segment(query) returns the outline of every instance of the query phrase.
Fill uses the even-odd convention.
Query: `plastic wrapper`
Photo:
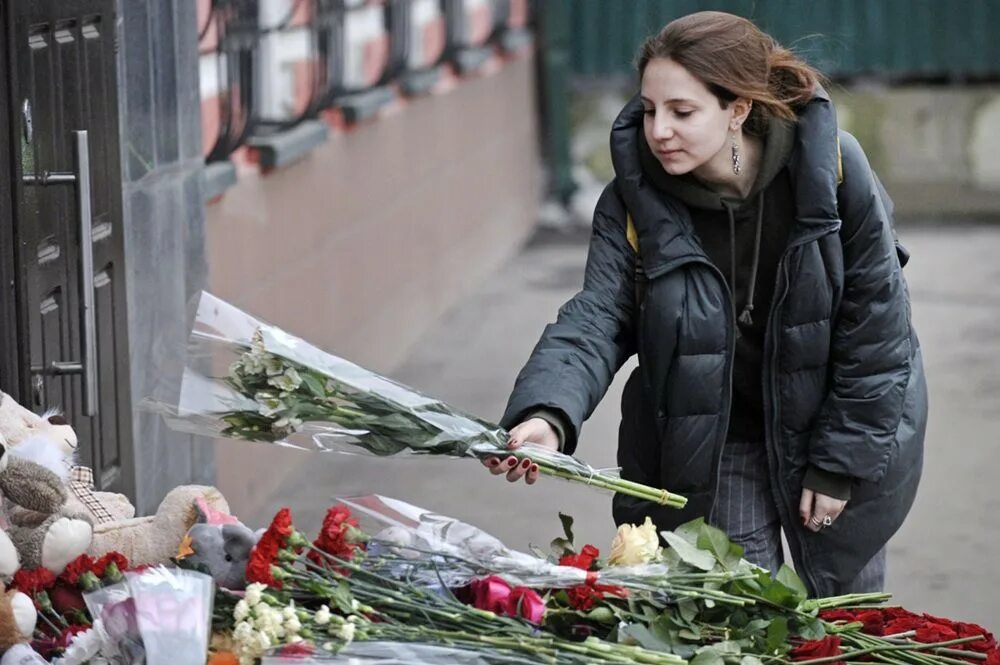
[[[377,531],[373,531],[366,567],[385,567],[386,573],[432,586],[458,587],[488,575],[499,575],[514,585],[541,588],[567,588],[590,582],[657,591],[660,582],[669,575],[668,566],[661,564],[648,564],[635,566],[611,566],[595,572],[587,572],[577,568],[559,565],[535,555],[511,549],[493,536],[479,528],[456,519],[414,506],[404,501],[378,495],[337,498],[355,514],[382,527]]]
[[[172,568],[156,567],[137,573],[126,573],[127,582],[135,605],[135,614],[146,652],[146,663],[150,665],[203,665],[208,647],[215,586],[212,577],[196,571]]]
[[[507,433],[497,426],[465,413],[318,348],[256,318],[205,292],[198,299],[186,358],[177,387],[161,386],[141,403],[142,408],[160,413],[171,427],[189,433],[264,442],[323,452],[362,453],[385,456],[403,453],[482,457],[511,453],[506,450]],[[530,444],[513,454],[532,458],[542,473],[669,505],[682,506],[684,498],[618,478],[617,471],[597,470],[573,457]],[[164,378],[177,373],[162,371]]]

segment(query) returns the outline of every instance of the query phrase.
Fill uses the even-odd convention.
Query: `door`
[[[9,222],[3,236],[2,272],[6,295],[2,313],[6,341],[0,387],[37,412],[62,409],[80,437],[80,461],[93,468],[97,488],[134,495],[130,387],[118,119],[114,0],[24,0],[4,3],[4,37],[5,109],[9,162],[3,165],[10,197]]]

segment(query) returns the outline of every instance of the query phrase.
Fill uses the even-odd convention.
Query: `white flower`
[[[302,625],[300,621],[296,615],[285,621],[284,627],[288,634],[292,635],[296,634],[301,631]]]
[[[288,643],[291,644],[297,644],[305,641],[303,637],[299,635],[294,635],[288,639]]]
[[[233,632],[233,638],[236,643],[245,643],[250,641],[254,633],[253,625],[245,621],[237,623]]]
[[[287,405],[281,400],[276,397],[271,393],[263,392],[259,392],[253,397],[258,405],[258,412],[265,417],[272,417],[280,413],[286,409]]]
[[[267,588],[266,585],[258,583],[253,583],[247,586],[245,594],[245,599],[248,605],[255,606],[261,603],[263,591]]]
[[[290,606],[283,607],[281,611],[282,613],[282,618],[285,622],[297,616],[293,605],[288,605]]]
[[[642,526],[624,524],[619,527],[611,546],[611,550],[608,560],[608,565],[636,565],[650,562],[656,558],[660,550],[659,539],[656,527],[648,516]]]
[[[234,609],[233,616],[234,620],[238,622],[242,621],[248,617],[250,613],[250,606],[245,599],[241,599],[236,605]]]
[[[277,376],[269,377],[268,384],[285,392],[291,392],[297,389],[302,384],[302,379],[298,372],[292,367],[288,367],[283,373]]]
[[[259,653],[262,653],[271,647],[273,643],[271,639],[263,632],[258,632],[256,636],[256,643],[255,645]]]
[[[277,376],[283,373],[285,369],[281,359],[269,354],[264,359],[264,364],[266,372],[269,377]]]
[[[314,621],[316,624],[321,626],[329,623],[331,619],[331,613],[329,607],[325,605],[321,605],[320,609],[314,614]]]
[[[353,612],[358,610],[360,606],[360,602],[352,597],[351,602],[351,611]]]
[[[349,643],[353,641],[356,629],[356,624],[349,622],[344,624],[341,628],[339,632],[339,636],[345,643]]]
[[[73,636],[71,643],[64,653],[61,662],[66,665],[81,665],[90,661],[100,650],[102,646],[102,640],[100,634],[95,629],[91,629]]]

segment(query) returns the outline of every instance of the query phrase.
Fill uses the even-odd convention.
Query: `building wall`
[[[521,244],[535,223],[540,176],[534,94],[534,57],[528,56],[508,61],[478,77],[464,80],[445,93],[415,99],[371,122],[335,134],[298,163],[262,175],[254,165],[241,164],[238,182],[206,210],[206,232],[210,290],[216,295],[327,350],[379,372],[389,373],[431,323]],[[235,510],[255,511],[254,498],[313,457],[246,443],[217,443],[218,484]]]

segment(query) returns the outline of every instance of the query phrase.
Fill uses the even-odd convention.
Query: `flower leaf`
[[[574,543],[574,535],[572,530],[574,519],[572,516],[560,512],[557,514],[562,525],[564,535],[569,544],[570,548],[572,548]]]
[[[673,532],[664,531],[660,533],[670,546],[680,557],[682,561],[700,570],[706,571],[710,571],[714,568],[716,563],[715,558],[712,553],[701,549],[694,545],[683,537]]]
[[[776,617],[770,624],[767,630],[766,643],[768,653],[774,653],[787,643],[789,633],[788,626],[788,622],[786,617]]]
[[[321,398],[326,397],[326,392],[322,381],[312,374],[308,372],[304,372],[301,377],[303,383],[309,391],[314,397]]]

